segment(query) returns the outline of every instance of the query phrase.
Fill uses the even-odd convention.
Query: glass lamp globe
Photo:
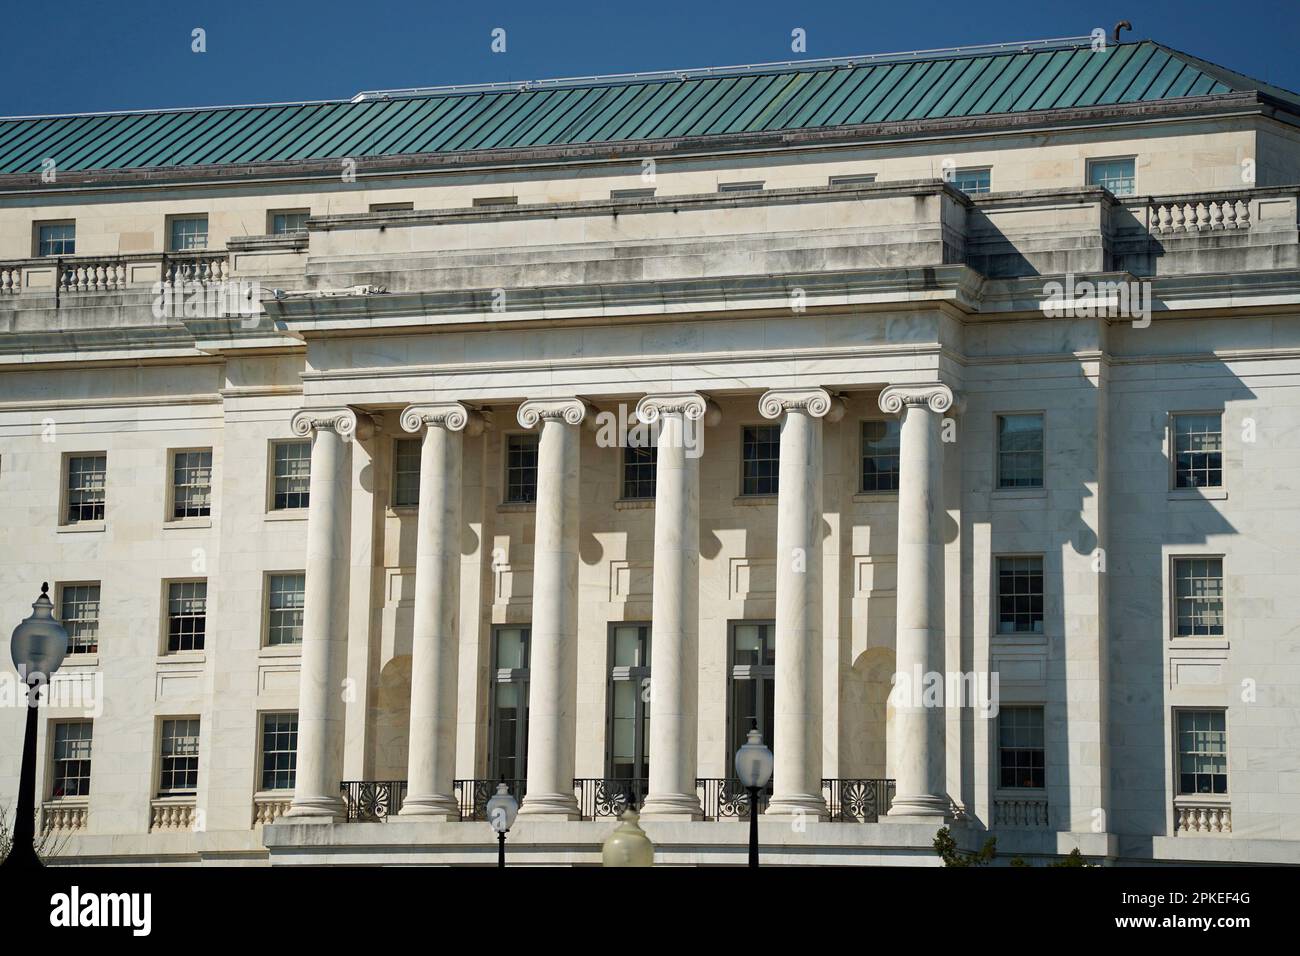
[[[654,863],[655,846],[639,824],[639,814],[628,807],[621,816],[621,823],[602,844],[602,867],[651,867]]]
[[[488,821],[494,830],[499,833],[504,833],[509,831],[518,813],[519,806],[517,800],[510,794],[506,783],[499,783],[495,794],[487,801],[485,809]]]
[[[41,594],[32,606],[34,612],[14,629],[11,639],[11,654],[13,662],[25,682],[37,677],[47,680],[59,668],[67,652],[68,644],[68,634],[64,627],[53,617],[53,606],[48,594],[48,584],[43,582]]]
[[[765,788],[773,773],[774,761],[772,752],[764,745],[761,733],[756,727],[748,732],[746,743],[740,747],[735,756],[735,770],[740,783],[747,788]]]

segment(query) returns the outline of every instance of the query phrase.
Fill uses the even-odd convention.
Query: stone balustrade
[[[1174,805],[1175,834],[1231,834],[1231,807],[1226,804],[1199,802],[1179,802]]]
[[[1041,797],[1005,797],[993,799],[993,827],[1038,828],[1050,828],[1048,799]]]
[[[170,798],[158,798],[151,801],[151,812],[150,831],[186,831],[194,829],[197,816],[196,802],[194,797]]]
[[[44,803],[41,808],[41,831],[45,833],[53,831],[81,831],[87,829],[88,817],[88,803],[83,800],[58,800]]]
[[[120,292],[133,287],[148,287],[157,282],[196,282],[206,285],[227,280],[231,275],[230,255],[224,251],[200,251],[180,254],[161,253],[132,255],[46,257],[0,262],[0,295],[90,293]]]
[[[1147,206],[1147,222],[1150,233],[1162,236],[1191,235],[1216,231],[1249,229],[1252,223],[1251,192],[1240,192],[1195,194],[1183,196],[1152,198]]]
[[[253,813],[253,826],[264,825],[273,822],[287,812],[292,802],[292,796],[288,793],[272,793],[262,794],[254,794]]]

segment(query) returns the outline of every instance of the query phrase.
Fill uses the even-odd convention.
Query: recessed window
[[[40,257],[53,256],[70,256],[75,255],[76,224],[74,220],[36,223],[36,255]]]
[[[1040,706],[1003,706],[998,714],[999,764],[999,786],[1004,789],[1044,789],[1045,782],[1044,708]]]
[[[298,716],[296,712],[264,714],[262,720],[261,769],[260,791],[294,790],[296,779],[296,755],[298,728]]]
[[[617,201],[623,201],[645,199],[654,197],[656,193],[656,189],[652,187],[644,187],[642,188],[632,188],[611,190],[610,199]]]
[[[198,781],[198,763],[200,736],[200,720],[196,718],[166,719],[161,723],[159,797],[192,795],[196,793]]]
[[[518,196],[495,196],[493,197],[477,197],[472,200],[472,206],[477,207],[504,206],[512,206],[518,204]]]
[[[280,235],[304,233],[307,231],[307,221],[310,216],[310,209],[297,209],[293,210],[274,210],[269,213],[269,234]]]
[[[776,633],[773,622],[738,621],[731,624],[730,645],[730,701],[728,737],[730,748],[729,753],[734,753],[746,742],[749,731],[755,727],[759,729],[767,746],[772,747],[774,728],[775,647]]]
[[[404,507],[417,506],[419,502],[420,469],[422,452],[422,441],[418,439],[397,439],[394,444],[394,470],[392,503],[394,507]]]
[[[172,462],[172,503],[171,516],[173,520],[209,516],[211,508],[212,449],[194,449],[174,452]]]
[[[1186,557],[1173,559],[1175,635],[1180,636],[1222,636],[1224,632],[1224,599],[1223,562],[1221,557]]]
[[[492,697],[489,735],[491,779],[506,781],[515,794],[526,776],[527,728],[529,685],[530,628],[526,626],[502,626],[494,629]]]
[[[899,486],[899,466],[901,419],[871,420],[862,422],[862,453],[860,490],[864,492],[897,491]]]
[[[1125,158],[1089,160],[1087,164],[1087,184],[1103,187],[1116,196],[1135,195],[1135,158]]]
[[[1223,485],[1222,462],[1222,417],[1218,414],[1178,414],[1173,416],[1174,478],[1174,488],[1219,488]]]
[[[608,729],[607,771],[609,778],[620,780],[648,780],[649,707],[647,691],[650,685],[650,625],[643,623],[612,624],[610,632],[610,724]]]
[[[997,633],[1002,634],[1037,634],[1043,631],[1044,584],[1043,579],[1043,560],[1041,556],[997,557]]]
[[[308,508],[309,502],[311,446],[310,441],[282,441],[273,443],[272,466],[272,510],[287,510]]]
[[[746,181],[742,182],[719,183],[717,189],[719,193],[758,192],[763,190],[765,185],[764,181]]]
[[[60,620],[68,634],[68,656],[98,653],[98,632],[100,613],[100,583],[84,583],[80,584],[64,584],[59,587]]]
[[[65,524],[85,522],[103,521],[105,517],[106,495],[106,454],[89,454],[85,455],[71,455],[66,458],[66,499]]]
[[[300,572],[268,574],[267,583],[267,646],[283,646],[298,645],[302,644],[305,588],[305,574]]]
[[[506,491],[505,502],[510,503],[527,503],[536,501],[537,487],[538,436],[534,434],[516,434],[507,436],[506,447]]]
[[[773,495],[778,493],[780,435],[780,426],[772,425],[743,426],[742,433],[742,495]]]
[[[1222,710],[1179,710],[1177,714],[1177,738],[1179,793],[1184,795],[1207,794],[1228,794],[1226,735],[1226,713]]]
[[[876,181],[876,174],[862,174],[860,175],[853,175],[831,176],[828,181],[829,186],[834,187],[850,187],[871,184]]]
[[[1044,424],[1042,414],[1011,414],[997,416],[997,488],[1041,488],[1044,484]]]
[[[623,466],[622,499],[654,499],[656,495],[657,448],[653,445],[642,447],[628,445],[623,448]]]
[[[203,651],[205,642],[207,581],[181,581],[167,584],[167,653]]]
[[[413,202],[394,202],[392,203],[383,203],[371,204],[369,208],[371,213],[399,212],[400,211],[413,211]]]
[[[56,799],[67,797],[83,797],[90,795],[91,773],[91,758],[93,735],[93,723],[89,720],[58,722],[54,724],[50,797]]]
[[[955,188],[969,195],[988,194],[991,190],[991,168],[986,166],[981,168],[960,168],[955,170],[950,181]]]
[[[208,216],[199,216],[174,217],[170,220],[169,235],[169,250],[177,252],[206,250],[208,242]]]

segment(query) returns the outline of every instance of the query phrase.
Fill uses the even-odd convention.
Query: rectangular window
[[[863,174],[861,175],[853,175],[831,176],[828,181],[828,185],[832,187],[850,187],[871,184],[876,181],[876,174]]]
[[[623,466],[622,499],[654,499],[656,494],[657,449],[653,444],[642,447],[628,445],[623,448]]]
[[[172,474],[172,519],[179,519],[209,516],[211,507],[212,449],[198,449],[174,452]]]
[[[281,235],[303,233],[307,232],[307,221],[310,216],[310,210],[304,209],[296,210],[273,210],[269,215],[269,233],[275,235]]]
[[[302,643],[305,584],[305,573],[269,574],[267,581],[268,619],[266,646],[279,646],[298,645]]]
[[[100,585],[96,583],[66,584],[60,587],[60,620],[68,634],[68,655],[98,653],[98,630],[100,611]]]
[[[494,667],[492,689],[491,725],[489,739],[490,747],[491,779],[508,781],[512,793],[519,795],[519,787],[526,775],[527,733],[530,630],[527,626],[497,627],[494,631]]]
[[[1044,484],[1044,423],[1042,414],[1012,414],[997,416],[997,488],[1041,488]]]
[[[999,764],[1000,771],[999,786],[1004,789],[1044,789],[1045,782],[1044,708],[1040,706],[1003,706],[998,714]]]
[[[967,168],[955,170],[950,181],[955,188],[969,195],[988,194],[991,190],[991,167]]]
[[[1180,636],[1222,636],[1224,632],[1224,598],[1223,561],[1220,557],[1197,558],[1175,558],[1173,562],[1175,594],[1175,635]]]
[[[650,677],[651,636],[649,623],[612,624],[610,631],[610,712],[608,734],[607,772],[610,779],[625,780],[648,780],[649,715],[648,692]]]
[[[285,441],[273,443],[273,471],[272,510],[286,510],[307,508],[309,503],[311,445],[310,441]]]
[[[173,796],[194,795],[197,790],[200,722],[198,718],[165,719],[161,725],[159,796]]]
[[[778,494],[780,433],[780,426],[772,425],[743,426],[742,435],[742,495],[773,495]]]
[[[518,196],[493,196],[491,197],[477,197],[472,200],[472,206],[477,207],[506,206],[518,205]]]
[[[394,444],[394,470],[392,503],[394,507],[404,507],[417,506],[419,502],[420,471],[422,452],[422,439],[397,439]]]
[[[76,230],[75,221],[70,221],[37,223],[36,244],[36,253],[37,257],[56,256],[75,256],[75,236]]]
[[[1173,416],[1175,479],[1174,488],[1219,488],[1223,486],[1222,462],[1222,416],[1218,414],[1179,414]]]
[[[1130,158],[1089,160],[1087,164],[1087,185],[1103,187],[1116,196],[1127,196],[1135,194],[1135,158]]]
[[[106,473],[106,455],[102,454],[70,455],[66,460],[66,523],[71,524],[87,521],[102,521],[105,517],[106,493],[105,489]]]
[[[898,491],[901,419],[862,421],[862,461],[860,491],[865,492]]]
[[[52,799],[86,796],[90,793],[93,726],[90,720],[58,722],[54,725],[53,746],[53,761],[50,795]]]
[[[206,250],[208,241],[208,216],[173,217],[170,221],[169,250],[175,252]]]
[[[404,211],[413,211],[413,202],[394,202],[392,203],[379,203],[370,205],[369,210],[372,213],[378,213]]]
[[[1179,710],[1177,716],[1179,794],[1187,795],[1204,794],[1228,794],[1226,735],[1226,712],[1222,710]]]
[[[998,580],[997,584],[998,606],[997,630],[998,634],[1011,634],[1042,633],[1044,596],[1043,573],[1043,559],[1039,556],[997,557]]]
[[[206,609],[207,581],[184,581],[168,583],[167,630],[167,652],[171,653],[203,650],[206,630]]]
[[[505,502],[510,503],[527,503],[536,501],[538,451],[539,439],[536,434],[516,434],[507,436],[506,449],[506,491]]]
[[[656,192],[655,188],[651,187],[637,188],[619,189],[611,190],[610,196],[611,200],[618,201],[623,201],[653,198]]]
[[[281,790],[291,790],[295,787],[298,716],[296,712],[262,715],[261,773],[260,789],[264,791]]]
[[[765,185],[764,181],[746,181],[742,182],[720,183],[717,188],[719,193],[754,192],[763,190]]]
[[[733,754],[746,742],[749,731],[756,727],[762,733],[764,742],[770,749],[773,745],[774,724],[775,628],[772,622],[739,621],[731,623],[730,672],[731,684],[728,740],[731,746],[729,753]]]

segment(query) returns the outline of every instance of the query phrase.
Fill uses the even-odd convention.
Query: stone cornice
[[[469,437],[482,433],[485,419],[475,410],[458,402],[414,405],[409,406],[401,413],[400,424],[404,430],[411,433],[417,433],[426,427],[440,427],[453,432],[464,431]]]
[[[709,426],[716,426],[721,420],[721,412],[717,405],[705,395],[695,392],[649,394],[640,399],[636,405],[635,416],[641,423],[652,424],[665,415],[681,415],[692,421],[702,421]]]
[[[291,430],[296,436],[307,437],[320,430],[332,430],[345,439],[356,438],[363,440],[369,438],[372,433],[372,423],[368,415],[360,415],[351,408],[333,408],[331,409],[303,409],[293,416],[290,424]]]
[[[899,414],[906,407],[928,407],[931,411],[942,414],[954,408],[956,397],[950,387],[941,383],[888,386],[881,392],[878,400],[879,406],[883,412],[893,415]]]
[[[580,398],[530,399],[521,404],[517,413],[517,420],[522,427],[530,429],[545,421],[558,421],[572,425],[579,425],[590,418],[593,410],[589,404]]]
[[[762,395],[758,404],[760,414],[767,419],[776,419],[789,411],[802,411],[815,418],[823,418],[832,423],[843,417],[845,406],[842,399],[819,387],[810,388],[785,388],[769,390]]]

